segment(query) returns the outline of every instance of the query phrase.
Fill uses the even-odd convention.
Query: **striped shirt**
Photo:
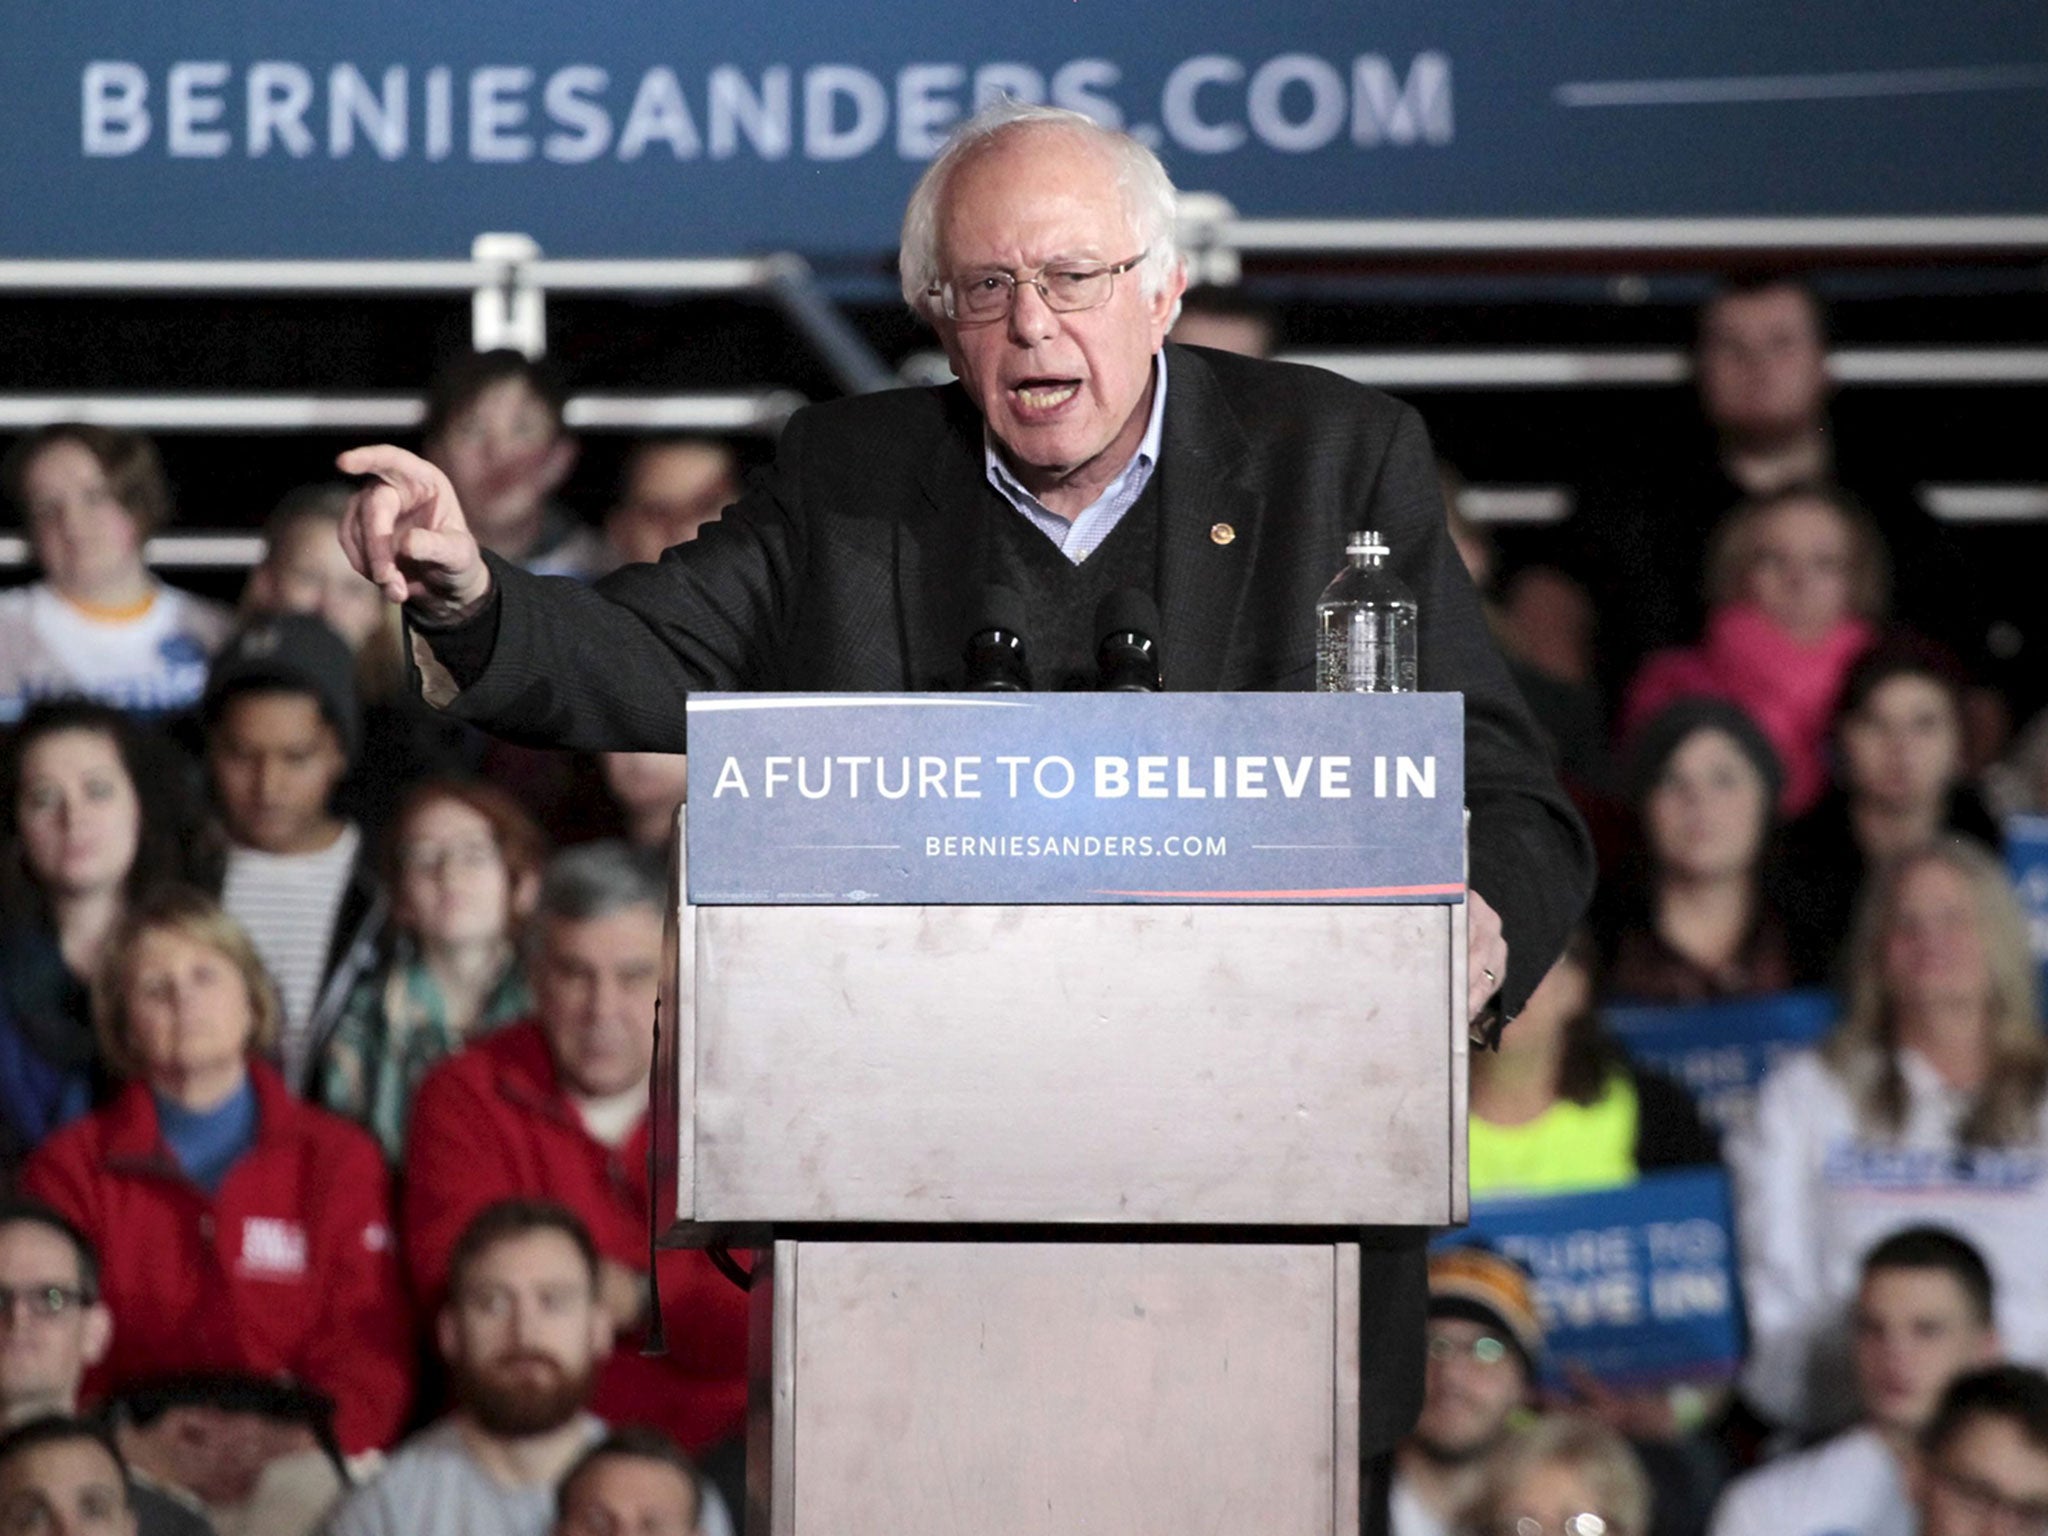
[[[1092,554],[1145,491],[1160,456],[1167,385],[1166,361],[1163,351],[1154,358],[1155,387],[1147,429],[1134,456],[1098,498],[1070,521],[1049,509],[1021,484],[1000,457],[994,436],[984,428],[985,466],[989,481],[1020,513],[1057,545],[1075,566]]]
[[[222,907],[243,926],[279,990],[284,1016],[280,1060],[287,1083],[302,1084],[309,1046],[307,1035],[333,937],[333,931],[361,844],[361,831],[351,822],[329,848],[309,854],[280,855],[236,846],[230,850],[222,895]]]

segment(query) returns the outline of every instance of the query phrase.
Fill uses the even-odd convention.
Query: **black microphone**
[[[1024,601],[1009,587],[991,584],[982,590],[974,629],[965,645],[967,691],[1029,692],[1033,687],[1024,638]]]
[[[1156,604],[1149,594],[1137,588],[1122,588],[1106,594],[1097,607],[1095,621],[1097,637],[1098,690],[1117,692],[1156,692],[1163,688],[1159,647],[1154,637],[1160,626]]]

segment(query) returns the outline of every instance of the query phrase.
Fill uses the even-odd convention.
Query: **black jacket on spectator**
[[[1854,835],[1848,795],[1838,788],[1785,830],[1784,842],[1790,906],[1795,904],[1803,919],[1799,930],[1808,950],[1794,962],[1801,971],[1830,981],[1855,918],[1858,900],[1869,871],[1864,854]],[[1961,785],[1952,792],[1943,825],[1947,831],[1974,838],[1995,852],[2003,841],[1997,823],[1975,790]]]

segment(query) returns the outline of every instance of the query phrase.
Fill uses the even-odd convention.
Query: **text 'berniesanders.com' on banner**
[[[1457,903],[1464,894],[1462,698],[1454,694],[1078,694],[692,695],[687,707],[693,785],[687,811],[689,896],[695,904],[1296,902]]]
[[[1670,0],[1655,6],[1594,0],[1532,12],[1510,0],[1384,0],[1371,6],[1183,0],[1171,6],[1052,0],[976,6],[775,0],[725,8],[630,0],[585,6],[367,0],[105,0],[11,7],[0,63],[0,258],[464,256],[481,231],[520,231],[556,257],[798,252],[871,258],[893,250],[908,187],[958,122],[1002,94],[1077,110],[1155,146],[1180,187],[1221,195],[1246,217],[1495,220],[2033,214],[2048,201],[2048,6],[1988,0],[1903,8],[1845,0]]]

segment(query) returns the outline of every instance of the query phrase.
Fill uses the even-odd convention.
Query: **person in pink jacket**
[[[280,1005],[247,937],[208,897],[173,886],[137,907],[117,931],[95,988],[95,1022],[106,1058],[130,1080],[113,1102],[51,1136],[25,1168],[24,1186],[77,1224],[103,1257],[102,1294],[116,1321],[112,1346],[85,1384],[92,1399],[191,1372],[237,1373],[296,1382],[333,1400],[336,1439],[350,1455],[395,1441],[409,1405],[413,1355],[410,1306],[393,1245],[387,1171],[375,1140],[346,1120],[295,1100],[263,1054],[276,1038]]]
[[[1629,685],[1622,714],[1623,739],[1677,698],[1698,695],[1726,698],[1742,706],[1761,726],[1786,769],[1779,810],[1789,818],[1814,805],[1828,784],[1826,744],[1837,699],[1848,668],[1876,639],[1889,584],[1883,539],[1866,514],[1842,492],[1824,487],[1796,487],[1740,504],[1717,531],[1706,569],[1709,617],[1699,644],[1652,654]]]

